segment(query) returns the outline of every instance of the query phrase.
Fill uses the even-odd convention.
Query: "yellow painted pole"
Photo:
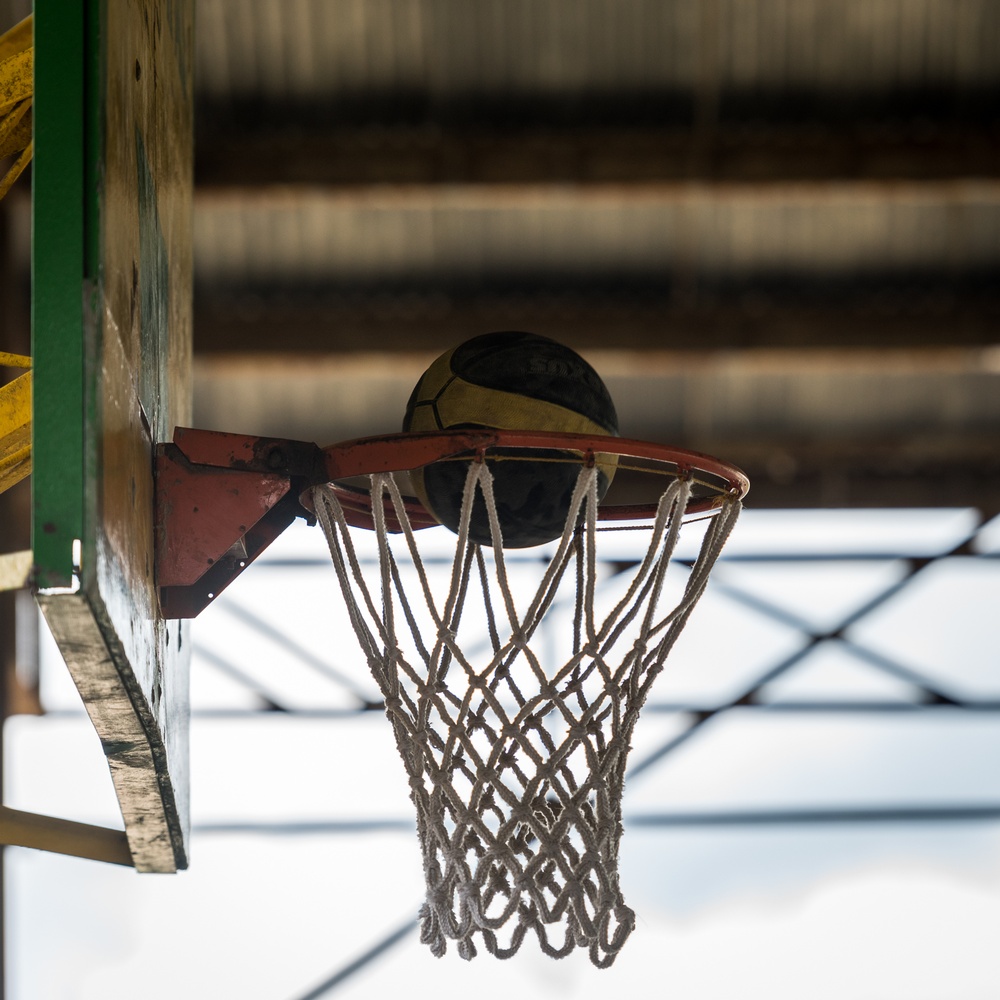
[[[0,806],[0,844],[30,848],[132,867],[133,862],[125,832],[12,809]]]
[[[32,373],[28,371],[8,384],[0,387],[0,493],[10,488],[30,474],[32,466],[31,443],[32,413]],[[15,367],[26,367],[30,360],[21,356],[0,353],[0,364]]]
[[[0,36],[0,63],[5,60],[32,47],[33,43],[33,15],[29,15],[17,24]]]
[[[30,144],[32,136],[32,98],[29,97],[16,104],[12,109],[0,118],[0,156],[6,157],[26,148]]]
[[[0,200],[4,197],[30,161],[33,154],[33,131],[32,110],[33,88],[33,17],[30,16],[0,36],[0,158],[16,156],[14,162],[0,178]]]
[[[5,115],[19,103],[31,97],[33,90],[33,50],[30,48],[0,61],[0,113]]]

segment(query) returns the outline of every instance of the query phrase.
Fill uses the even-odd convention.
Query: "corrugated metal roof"
[[[780,272],[792,275],[903,274],[942,268],[947,273],[982,270],[1000,263],[1000,181],[967,182],[889,187],[857,185],[733,186],[723,191],[699,185],[588,188],[458,187],[331,190],[277,189],[251,196],[242,191],[205,193],[195,203],[195,256],[200,283],[421,282],[431,278],[481,281],[492,276],[537,281],[553,276],[638,275],[655,279],[692,269],[709,280]]]
[[[216,101],[259,95],[272,102],[318,96],[418,92],[430,100],[460,98],[473,94],[570,96],[605,91],[640,94],[660,90],[698,91],[819,89],[850,93],[927,84],[947,88],[993,86],[1000,78],[1000,7],[991,0],[707,0],[505,0],[504,4],[445,0],[199,0],[197,77],[201,94]]]
[[[984,504],[996,495],[1000,392],[993,350],[1000,326],[1000,4],[990,0],[697,0],[197,0],[198,158],[194,217],[198,420],[208,426],[329,439],[395,427],[394,397],[405,396],[423,361],[468,335],[511,326],[530,328],[599,354],[604,365],[616,350],[633,360],[610,376],[635,433],[707,448],[738,442],[729,457],[763,477],[791,437],[799,452],[849,478],[874,452],[922,456],[911,479],[886,488],[888,501],[911,502],[915,483],[924,502],[953,482],[986,484]],[[27,201],[8,198],[15,263],[27,271]],[[976,361],[941,369],[939,352],[957,344],[973,349]],[[757,362],[782,348],[786,363],[772,371]],[[368,352],[391,350],[390,371]],[[898,348],[912,353],[919,370],[903,365]],[[0,9],[17,10],[26,0],[0,0]],[[653,364],[668,350],[676,370]]]

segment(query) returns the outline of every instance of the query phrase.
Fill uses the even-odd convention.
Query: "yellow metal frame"
[[[125,832],[12,809],[0,805],[0,843],[11,846],[19,846],[132,867],[133,861]]]
[[[12,165],[0,177],[0,200],[4,197],[30,161],[33,153],[33,16],[30,16],[0,36],[0,159],[16,156]]]
[[[11,382],[0,387],[0,493],[22,480],[31,473],[32,373],[27,371]],[[0,365],[19,368],[30,368],[31,360],[27,357],[0,352]]]

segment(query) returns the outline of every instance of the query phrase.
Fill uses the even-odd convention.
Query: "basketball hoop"
[[[477,934],[490,954],[513,956],[531,930],[545,953],[558,958],[581,946],[599,968],[610,966],[636,923],[620,892],[618,870],[623,780],[633,728],[653,682],[697,602],[741,508],[749,483],[741,471],[704,455],[616,437],[500,431],[455,431],[360,440],[325,449],[329,484],[312,487],[303,498],[322,524],[354,631],[382,692],[416,807],[427,894],[421,913],[421,938],[440,957],[452,939],[465,959],[475,957]],[[554,450],[580,466],[563,533],[530,561],[533,580],[524,579],[525,559],[505,552],[493,492],[494,476],[505,458],[550,460]],[[469,463],[448,584],[435,592],[416,531],[435,519],[404,491],[404,471],[443,460]],[[630,522],[645,526],[647,549],[609,607],[596,600],[600,531]],[[683,583],[673,584],[667,572],[683,520],[702,514],[710,517],[698,556]],[[550,663],[534,645],[544,621],[563,618],[572,634],[568,657]],[[485,503],[492,537],[491,549],[468,538],[472,507]],[[358,526],[370,529],[377,549],[378,579],[365,579]],[[599,506],[597,469],[614,465],[619,498]],[[412,560],[415,582],[404,582],[402,566]]]

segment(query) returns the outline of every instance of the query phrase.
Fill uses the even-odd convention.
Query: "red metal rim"
[[[357,439],[330,446],[323,450],[328,481],[335,489],[349,523],[366,528],[374,527],[368,493],[342,481],[379,472],[404,472],[440,461],[483,459],[496,449],[566,451],[579,455],[580,464],[593,463],[598,455],[616,456],[620,468],[673,478],[688,477],[695,483],[697,493],[688,504],[685,515],[710,512],[721,507],[726,498],[742,499],[749,490],[749,479],[739,468],[707,455],[675,447],[635,439],[596,435],[483,429],[437,432],[402,433]],[[602,521],[647,520],[655,516],[658,498],[650,502],[600,505],[599,517]],[[436,519],[416,499],[406,498],[407,514],[414,528],[437,524]],[[400,530],[390,504],[386,508],[389,530]]]

